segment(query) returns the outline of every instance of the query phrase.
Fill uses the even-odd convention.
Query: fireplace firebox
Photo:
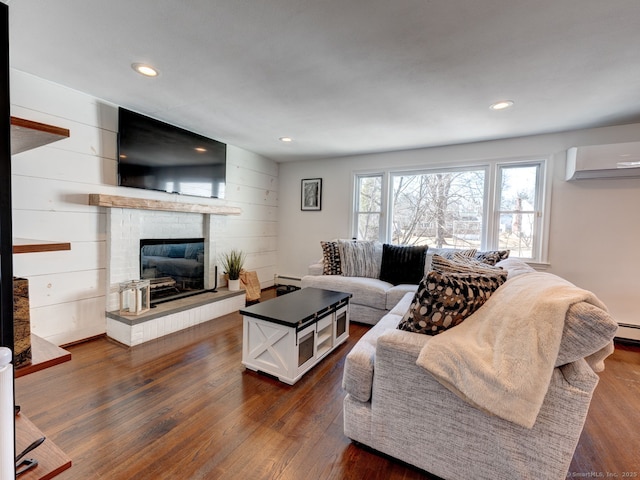
[[[204,283],[205,271],[204,238],[185,238],[183,239],[140,239],[140,278],[150,280],[151,288],[151,305],[205,292]]]

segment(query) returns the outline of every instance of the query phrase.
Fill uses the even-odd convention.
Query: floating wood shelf
[[[69,242],[59,242],[35,240],[19,238],[13,238],[13,253],[16,254],[27,253],[46,252],[70,250],[71,246]]]
[[[68,129],[10,116],[10,131],[11,155],[17,154],[32,149],[69,137],[70,133]],[[20,476],[20,480],[28,480],[37,479],[44,480],[53,478],[65,470],[71,467],[71,460],[58,446],[48,439],[29,454],[29,458],[37,459],[38,465]],[[70,360],[72,354],[31,333],[32,357],[31,363],[15,370],[15,376],[19,377]],[[15,420],[16,451],[19,452],[43,435],[24,415],[20,414]],[[27,253],[66,250],[70,250],[70,243],[64,243],[19,239],[13,239],[13,253]]]
[[[13,155],[69,137],[70,133],[68,129],[63,128],[27,120],[11,116],[11,154]]]
[[[63,348],[59,347],[32,333],[31,336],[32,358],[31,363],[15,369],[15,377],[18,378],[65,362],[71,360],[71,353]]]
[[[114,208],[120,208],[152,210],[209,214],[224,215],[240,215],[243,211],[238,207],[220,206],[189,203],[184,203],[146,199],[131,197],[118,196],[101,194],[89,194],[89,205]]]
[[[47,438],[41,445],[27,455],[27,458],[32,458],[38,461],[38,465],[19,476],[20,480],[45,480],[53,478],[65,470],[71,467],[72,461],[57,445]],[[15,417],[16,445],[16,452],[20,452],[37,439],[45,436],[25,415],[21,413]]]
[[[16,154],[69,137],[70,133],[68,129],[41,123],[11,116],[11,155]],[[13,243],[13,253],[24,253],[45,252],[67,250],[71,249],[70,243],[66,242],[56,242],[14,238]]]

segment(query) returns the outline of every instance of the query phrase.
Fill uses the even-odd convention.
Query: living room
[[[576,146],[634,142],[640,137],[640,118],[637,111],[614,124],[549,131],[532,135],[519,135],[447,145],[403,148],[380,152],[364,147],[356,154],[337,154],[302,160],[290,160],[297,141],[277,148],[286,152],[281,156],[256,153],[233,132],[221,131],[228,138],[226,194],[225,200],[170,199],[178,203],[203,203],[241,208],[242,215],[211,216],[217,253],[238,247],[247,253],[246,268],[257,272],[263,289],[274,285],[276,275],[298,278],[306,274],[308,266],[321,258],[320,240],[352,237],[354,176],[357,172],[380,171],[391,168],[411,170],[428,165],[467,165],[500,160],[539,158],[547,160],[549,193],[548,242],[545,258],[535,266],[595,292],[618,322],[627,325],[618,336],[640,341],[640,324],[634,299],[639,288],[636,267],[640,261],[635,242],[640,232],[632,207],[640,202],[640,179],[628,178],[564,181],[567,149]],[[106,334],[105,312],[111,308],[118,288],[107,277],[109,219],[105,208],[89,205],[89,194],[123,195],[154,200],[168,200],[171,195],[154,192],[133,191],[117,186],[117,106],[122,106],[82,90],[15,67],[10,70],[11,96],[11,115],[70,129],[70,138],[13,156],[13,236],[71,243],[71,250],[14,256],[14,275],[29,279],[31,324],[33,332],[57,345],[69,345]],[[300,210],[301,180],[311,178],[322,178],[322,205],[319,211]],[[133,81],[149,95],[125,107],[139,109],[154,96],[152,80],[139,77]],[[153,113],[160,117],[176,99],[159,101]],[[513,111],[497,112],[513,120]],[[460,122],[460,129],[468,128],[468,121]],[[198,119],[191,119],[191,125],[198,126]]]
[[[439,163],[541,155],[549,158],[552,182],[548,270],[598,293],[620,323],[638,325],[634,302],[637,279],[635,273],[635,226],[627,209],[640,199],[636,178],[586,180],[569,182],[564,181],[566,149],[575,145],[631,142],[640,135],[640,124],[625,125],[463,145],[331,159],[320,162],[276,162],[240,148],[229,146],[229,171],[226,204],[243,208],[242,216],[215,216],[218,248],[222,252],[236,245],[248,253],[247,268],[258,272],[263,288],[273,285],[274,275],[301,277],[322,255],[320,240],[350,237],[353,171],[392,164],[410,168],[431,161]],[[70,138],[45,147],[17,155],[14,162],[14,230],[17,237],[71,242],[71,251],[14,257],[15,275],[30,278],[31,320],[38,334],[61,346],[104,333],[107,293],[118,287],[106,285],[106,214],[102,208],[87,205],[89,193],[122,194],[116,185],[117,166],[115,147],[117,108],[87,95],[12,69],[12,115],[46,123],[52,123],[71,129]],[[322,211],[300,211],[300,179],[323,178]],[[610,256],[603,263],[602,256],[612,248],[627,254]],[[624,336],[637,339],[637,334],[630,328]],[[147,198],[164,198],[161,194],[145,193]],[[609,245],[612,232],[617,232],[614,245]]]

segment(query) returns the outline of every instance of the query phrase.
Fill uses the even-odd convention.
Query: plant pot
[[[241,289],[240,286],[240,280],[238,279],[233,280],[229,279],[228,282],[228,287],[229,291],[238,291]]]

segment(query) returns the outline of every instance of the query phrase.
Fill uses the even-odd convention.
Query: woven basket
[[[30,319],[28,279],[14,277],[13,281],[14,299],[14,366],[17,367],[30,363],[32,358]]]

